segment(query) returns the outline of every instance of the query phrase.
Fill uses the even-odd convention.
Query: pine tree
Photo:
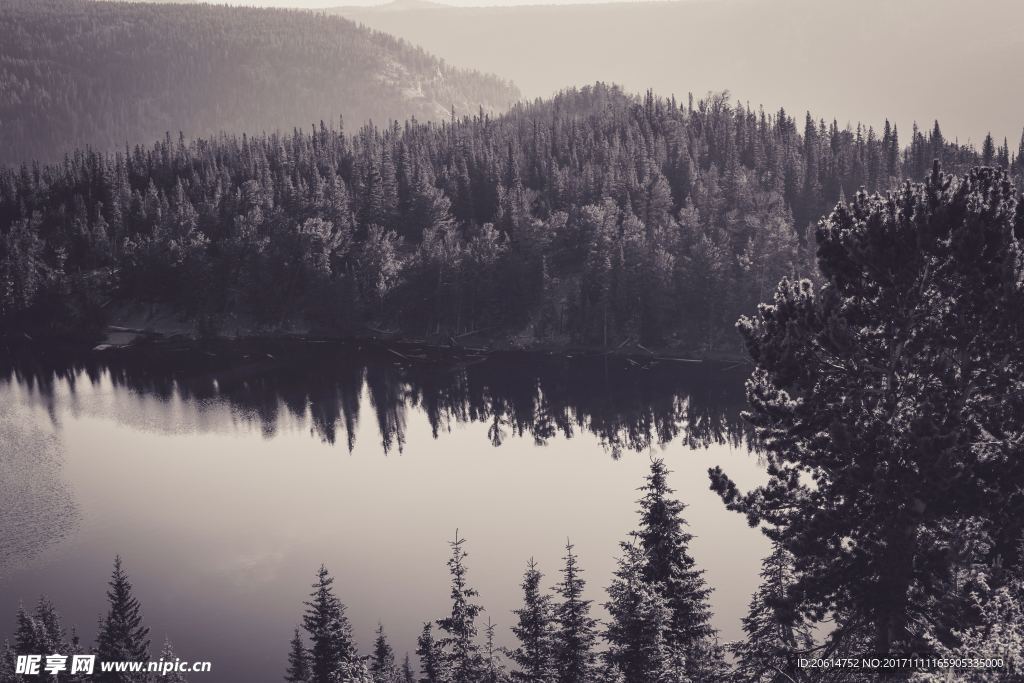
[[[165,638],[160,654],[160,660],[163,662],[178,662],[180,659],[175,652],[171,641],[167,638]],[[166,674],[162,674],[158,680],[162,683],[188,683],[188,679],[181,672],[175,671],[170,671]]]
[[[699,659],[697,653],[706,648],[716,634],[710,624],[711,614],[709,603],[710,590],[705,583],[702,570],[698,570],[688,548],[692,535],[685,531],[686,521],[681,517],[686,505],[669,497],[674,492],[667,484],[668,471],[662,459],[652,459],[649,475],[640,490],[645,493],[640,500],[640,526],[634,534],[645,557],[644,577],[650,584],[659,586],[671,615],[664,637],[669,646],[681,648],[690,660],[691,675],[696,678],[707,675],[706,671],[698,671]]]
[[[416,678],[411,663],[410,658],[407,652],[404,657],[400,673],[400,679],[401,683],[416,683]]]
[[[986,166],[991,166],[995,158],[996,151],[994,142],[991,133],[987,133],[983,142],[981,156],[982,163]]]
[[[889,198],[859,193],[849,205],[841,205],[817,227],[818,260],[825,282],[817,292],[811,282],[782,282],[772,303],[739,324],[757,367],[747,385],[748,414],[768,461],[769,483],[743,494],[719,467],[711,470],[712,485],[730,508],[744,514],[752,525],[765,523],[768,535],[800,560],[791,593],[806,614],[835,614],[843,620],[836,632],[866,626],[869,649],[878,652],[927,647],[926,636],[964,626],[945,622],[961,609],[927,610],[932,601],[945,601],[952,554],[942,539],[950,519],[982,519],[993,544],[989,557],[1014,557],[1023,519],[1015,505],[1024,477],[1024,461],[1019,456],[1024,401],[1011,390],[1024,376],[1019,344],[1024,327],[1019,291],[1005,285],[1024,279],[1024,268],[1019,257],[1022,216],[1010,178],[1005,172],[981,167],[960,178],[945,176],[936,165],[925,184],[906,184]]]
[[[308,683],[311,675],[310,668],[309,654],[305,647],[298,627],[296,627],[290,645],[288,660],[288,667],[286,671],[285,681],[289,683]]]
[[[482,655],[482,670],[481,683],[507,683],[509,679],[500,656],[499,650],[495,644],[495,626],[489,617],[485,629],[485,643]]]
[[[611,617],[603,636],[609,645],[604,657],[611,669],[620,674],[624,683],[642,683],[665,680],[670,676],[682,674],[685,681],[686,656],[680,647],[669,645],[665,637],[669,630],[672,614],[664,594],[664,584],[649,581],[646,576],[648,560],[643,550],[635,544],[623,543],[615,577],[608,589],[609,602],[605,605]]]
[[[447,669],[443,650],[440,642],[434,639],[432,631],[432,624],[428,622],[423,625],[422,633],[418,636],[416,653],[419,658],[421,676],[418,683],[443,683],[447,680]]]
[[[309,600],[305,602],[307,608],[303,617],[303,626],[307,633],[311,644],[309,649],[310,663],[310,683],[333,683],[339,672],[356,659],[356,649],[352,635],[352,628],[345,614],[346,608],[335,595],[332,587],[333,579],[325,567],[321,566],[317,573],[317,577]]]
[[[459,538],[457,530],[455,540],[450,543],[452,554],[447,563],[451,577],[451,591],[452,609],[449,616],[437,621],[437,624],[447,635],[441,642],[444,649],[451,683],[475,683],[480,675],[482,662],[479,648],[475,641],[477,635],[476,618],[484,609],[473,601],[478,595],[476,590],[468,585],[466,561],[467,553],[463,548],[466,538]]]
[[[1022,131],[1021,138],[1015,158],[1015,169],[1018,176],[1024,176],[1024,131]]]
[[[586,683],[594,675],[596,655],[594,651],[597,620],[590,616],[591,601],[583,598],[585,584],[571,542],[567,541],[561,582],[554,587],[561,599],[554,609],[556,626],[553,642],[553,657],[558,683]]]
[[[107,594],[109,605],[108,615],[100,621],[95,650],[98,662],[109,661],[149,661],[149,628],[144,626],[139,601],[132,593],[132,586],[122,566],[121,557],[116,556]],[[96,679],[105,683],[140,682],[146,680],[146,675],[118,672],[101,672],[98,665]]]
[[[370,663],[370,671],[376,681],[384,683],[388,683],[395,672],[395,665],[394,654],[385,634],[382,624],[379,622]]]
[[[518,621],[511,629],[521,644],[508,654],[519,669],[512,672],[513,680],[525,683],[546,683],[552,679],[552,640],[553,630],[551,597],[541,591],[540,585],[543,575],[537,568],[535,561],[530,558],[522,583],[523,595],[523,607],[514,611]]]
[[[746,639],[730,647],[736,659],[737,674],[741,683],[782,683],[799,679],[802,671],[795,667],[792,657],[811,648],[813,644],[813,634],[788,593],[794,581],[793,556],[781,544],[775,543],[769,556],[763,561],[761,572],[762,583],[752,597],[747,615],[742,619]]]
[[[15,673],[16,667],[16,658],[15,649],[11,646],[10,641],[5,640],[2,650],[0,650],[0,683],[18,683],[18,678]]]

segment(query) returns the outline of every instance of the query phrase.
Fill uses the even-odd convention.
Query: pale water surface
[[[288,645],[315,571],[322,562],[331,570],[363,651],[368,652],[378,620],[383,623],[399,658],[412,650],[423,622],[443,616],[448,608],[447,544],[457,529],[468,541],[470,580],[507,645],[524,564],[532,555],[554,585],[567,537],[575,544],[598,616],[620,543],[636,525],[635,500],[652,453],[665,457],[694,535],[691,550],[714,590],[715,623],[725,641],[735,639],[768,542],[739,515],[728,512],[708,487],[707,467],[722,464],[743,489],[764,481],[763,467],[743,446],[739,420],[744,371],[689,370],[665,362],[645,370],[621,361],[587,361],[515,356],[427,363],[347,347],[206,354],[198,362],[190,352],[110,361],[53,359],[9,361],[0,376],[0,638],[10,635],[19,601],[30,605],[44,592],[88,643],[92,640],[114,554],[122,555],[157,647],[169,635],[182,658],[213,661],[213,674],[193,675],[193,681],[280,681]]]

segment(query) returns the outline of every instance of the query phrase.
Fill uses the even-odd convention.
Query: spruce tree
[[[116,556],[107,594],[109,605],[108,613],[100,622],[97,636],[95,652],[98,662],[109,661],[149,661],[149,628],[144,626],[139,602],[132,592],[132,586],[123,568],[120,556]],[[96,680],[106,683],[124,683],[147,680],[145,674],[117,672],[102,672],[97,664]]]
[[[794,665],[793,657],[806,652],[813,646],[813,633],[789,594],[789,590],[794,582],[793,555],[780,544],[774,542],[771,553],[763,562],[760,574],[762,583],[752,597],[747,615],[742,619],[746,638],[730,648],[735,658],[737,679],[742,683],[781,683],[792,680],[799,680],[803,672]]]
[[[981,157],[982,164],[986,166],[991,166],[995,158],[996,152],[995,144],[991,134],[989,132],[984,139],[982,148]]]
[[[466,538],[459,538],[457,530],[455,540],[450,543],[452,554],[447,563],[451,577],[451,592],[452,608],[449,616],[437,621],[438,625],[447,635],[441,642],[444,649],[451,683],[475,683],[480,676],[482,662],[479,648],[475,640],[477,635],[476,618],[483,611],[482,607],[474,602],[478,594],[476,590],[469,586],[465,561],[467,554],[463,548]]]
[[[423,624],[422,633],[418,636],[416,653],[419,658],[420,666],[420,674],[419,683],[442,683],[447,680],[447,669],[441,644],[433,638],[432,625],[429,621]]]
[[[393,650],[388,641],[382,625],[379,622],[370,662],[370,671],[376,681],[386,682],[390,680],[395,670],[395,663]]]
[[[160,659],[165,662],[178,662],[180,659],[174,650],[173,645],[169,638],[165,638],[160,654]],[[171,671],[166,674],[161,675],[156,679],[161,683],[188,683],[187,677],[180,672],[175,671]]]
[[[710,623],[711,612],[708,600],[711,592],[704,580],[702,570],[697,569],[688,547],[693,535],[685,531],[686,522],[682,516],[686,505],[670,497],[674,491],[667,484],[668,471],[663,460],[655,458],[651,462],[650,472],[641,490],[644,494],[639,503],[640,522],[638,530],[634,534],[645,557],[644,579],[652,585],[657,585],[671,614],[664,637],[669,646],[681,648],[690,660],[690,674],[695,677],[706,676],[708,672],[698,670],[699,652],[707,649],[716,634]]]
[[[498,648],[495,643],[495,626],[489,617],[485,629],[485,643],[482,655],[482,670],[481,683],[507,683],[509,679]]]
[[[411,664],[410,658],[407,652],[404,657],[400,673],[400,679],[401,683],[416,683],[415,674]]]
[[[609,666],[626,683],[642,683],[665,680],[672,675],[680,676],[685,679],[686,657],[681,647],[670,645],[666,639],[672,615],[662,583],[648,580],[646,573],[648,560],[642,549],[634,544],[624,542],[614,578],[608,589],[609,600],[605,605],[611,618],[603,635],[609,646],[604,656]]]
[[[509,653],[510,657],[519,669],[512,672],[512,680],[524,683],[547,683],[552,678],[552,639],[553,633],[551,595],[543,593],[540,586],[543,575],[538,569],[534,559],[530,558],[522,581],[523,597],[523,606],[513,612],[517,617],[517,623],[512,627],[512,631],[519,641],[520,645]]]
[[[1014,161],[1015,171],[1018,177],[1018,181],[1019,185],[1024,182],[1024,156],[1024,131],[1022,131],[1021,137],[1016,155]]]
[[[557,683],[584,683],[590,681],[596,670],[595,663],[596,620],[590,614],[591,601],[583,598],[585,582],[573,551],[574,546],[567,540],[562,579],[554,588],[560,599],[554,610],[556,626],[552,649]]]
[[[309,599],[305,604],[307,608],[303,618],[303,626],[309,636],[310,676],[310,683],[333,683],[341,671],[355,659],[356,649],[353,639],[351,626],[345,614],[345,607],[335,595],[332,586],[333,580],[325,566],[320,567]]]
[[[310,679],[310,665],[309,654],[306,649],[300,633],[300,629],[296,627],[290,645],[288,657],[288,666],[286,671],[285,680],[289,683],[308,683]]]
[[[2,650],[0,650],[0,683],[18,683],[18,678],[15,673],[16,667],[16,658],[15,649],[11,646],[10,641],[5,640]]]

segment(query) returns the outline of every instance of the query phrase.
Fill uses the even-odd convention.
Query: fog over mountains
[[[32,159],[55,160],[73,147],[88,146],[104,151],[156,140],[167,133],[191,136],[307,127],[322,120],[337,126],[340,114],[353,129],[371,119],[382,124],[390,120],[447,118],[453,106],[458,113],[505,110],[520,94],[505,80],[451,67],[419,48],[337,17],[308,12],[192,4],[148,4],[70,0],[6,0],[0,3],[0,164]]]
[[[527,97],[546,96],[568,86],[607,81],[638,92],[651,88],[660,95],[730,91],[742,101],[799,114],[808,110],[843,124],[860,120],[879,126],[887,115],[907,134],[915,119],[924,130],[938,117],[947,136],[979,145],[989,130],[1000,144],[1005,136],[1015,148],[1024,124],[1024,91],[1021,87],[1020,55],[1024,53],[1024,2],[995,0],[981,4],[934,0],[836,2],[831,0],[690,0],[667,2],[460,8],[440,6],[395,11],[384,8],[347,7],[334,10],[362,23],[406,39],[459,66],[470,66],[512,79]]]

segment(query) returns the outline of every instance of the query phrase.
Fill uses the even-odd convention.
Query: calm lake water
[[[714,590],[715,623],[724,642],[736,638],[768,543],[709,491],[707,468],[721,464],[743,489],[765,481],[763,467],[745,447],[739,415],[745,369],[723,370],[670,362],[657,363],[510,354],[429,361],[351,346],[277,343],[243,348],[230,344],[206,351],[165,349],[73,358],[41,353],[0,361],[0,637],[10,636],[19,601],[31,606],[42,593],[53,599],[66,622],[91,644],[114,555],[121,554],[152,632],[154,655],[166,635],[183,659],[212,660],[213,673],[193,675],[192,681],[281,681],[289,642],[317,567],[324,562],[332,573],[364,653],[380,620],[399,658],[412,651],[423,622],[445,616],[448,606],[447,543],[456,533],[467,538],[469,576],[504,645],[513,643],[510,627],[525,563],[532,555],[554,585],[568,537],[574,543],[599,617],[620,541],[636,526],[636,493],[654,453],[665,458],[695,537],[690,548]]]

